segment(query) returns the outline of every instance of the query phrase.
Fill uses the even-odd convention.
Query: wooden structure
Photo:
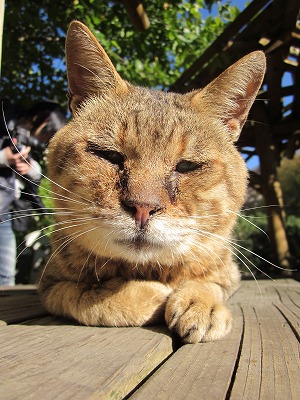
[[[148,29],[150,25],[150,22],[146,12],[143,5],[142,1],[138,0],[121,0],[124,6],[133,25],[137,31],[142,31]]]
[[[220,341],[181,346],[163,326],[140,328],[113,328],[87,327],[48,315],[41,305],[35,289],[17,288],[0,290],[1,390],[0,400],[112,399],[147,399],[229,400],[268,400],[273,399],[296,400],[300,399],[300,369],[299,350],[300,328],[300,283],[289,279],[274,281],[245,281],[229,302],[234,316],[234,328],[228,336]]]
[[[170,90],[182,93],[203,87],[213,79],[226,68],[243,56],[254,50],[263,50],[267,56],[267,71],[263,86],[258,99],[255,103],[237,145],[247,161],[255,156],[259,156],[260,172],[251,172],[250,179],[250,185],[263,194],[267,204],[273,206],[268,209],[269,227],[269,234],[271,241],[274,260],[279,266],[289,266],[289,250],[284,225],[283,207],[281,190],[277,177],[276,168],[283,157],[292,158],[295,152],[300,146],[300,65],[299,61],[300,51],[300,23],[299,16],[300,0],[254,0],[224,31],[212,44],[182,75],[173,85]]]
[[[2,55],[2,46],[3,34],[4,16],[4,0],[0,0],[0,80],[1,78],[1,73]]]

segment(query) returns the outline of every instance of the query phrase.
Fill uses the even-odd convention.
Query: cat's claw
[[[193,343],[211,341],[219,339],[226,335],[231,330],[232,318],[228,309],[220,302],[207,298],[203,299],[199,298],[190,298],[189,291],[177,293],[175,291],[170,297],[166,306],[165,318],[169,329],[179,335],[184,343]]]

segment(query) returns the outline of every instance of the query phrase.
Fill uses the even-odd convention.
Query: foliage
[[[247,220],[240,218],[236,227],[234,236],[237,244],[244,247],[239,247],[240,253],[236,251],[236,259],[245,276],[253,276],[265,277],[269,275],[273,277],[280,275],[281,271],[267,262],[270,261],[271,248],[269,239],[267,234],[268,230],[266,215],[261,211],[257,211],[254,215],[248,215]],[[299,247],[300,237],[300,219],[295,216],[292,216],[287,219],[286,229],[291,256],[290,260],[292,268],[299,268],[300,251]]]
[[[126,79],[144,86],[168,88],[182,73],[224,29],[225,24],[237,16],[238,9],[229,5],[230,3],[213,0],[175,0],[171,2],[164,2],[157,0],[145,3],[146,10],[151,23],[150,28],[142,32],[135,31],[124,7],[120,3],[95,0],[45,0],[41,2],[30,0],[6,1],[3,49],[2,84],[0,88],[2,95],[27,105],[35,101],[48,99],[56,101],[65,106],[67,89],[64,59],[64,43],[66,30],[71,20],[76,19],[86,23],[92,30],[107,51],[121,75]],[[202,15],[206,7],[210,8],[214,3],[218,3],[219,15],[213,18],[209,15],[205,20]]]
[[[39,187],[39,191],[38,192],[41,198],[43,203],[46,210],[46,214],[40,214],[40,215],[37,219],[37,224],[39,229],[44,229],[43,234],[48,234],[52,232],[53,228],[54,218],[52,212],[53,214],[53,202],[52,197],[56,195],[52,192],[50,188],[50,182],[47,178],[43,178]]]
[[[289,245],[291,256],[291,263],[294,269],[295,267],[299,272],[300,268],[300,249],[299,245],[300,241],[300,217],[298,216],[292,215],[287,218],[286,230],[287,228],[287,234],[289,241]]]
[[[242,214],[248,219],[239,218],[235,231],[235,238],[237,243],[250,250],[250,252],[240,248],[241,252],[259,269],[269,274],[276,275],[279,271],[273,268],[261,258],[255,256],[251,251],[256,253],[269,261],[271,252],[269,239],[263,232],[268,232],[267,218],[263,206],[263,197],[252,189],[249,189],[245,207],[246,211]],[[287,218],[286,219],[286,230],[291,257],[290,261],[293,268],[300,268],[300,250],[299,246],[300,240],[300,199],[299,195],[300,187],[300,156],[297,154],[293,160],[283,159],[278,170],[278,175],[281,185]],[[237,259],[240,265],[247,275],[251,274],[237,257]],[[255,275],[260,272],[248,263],[252,271]],[[257,225],[256,228],[253,224]]]
[[[281,165],[278,169],[278,174],[280,182],[282,187],[283,193],[284,203],[286,207],[286,211],[288,215],[300,215],[300,195],[299,197],[300,189],[300,156],[298,155],[292,160],[287,159],[283,159]]]
[[[241,214],[243,216],[239,218],[235,229],[234,238],[237,244],[237,249],[241,252],[235,251],[237,261],[245,276],[255,275],[263,275],[262,271],[268,274],[269,266],[263,259],[270,260],[270,243],[267,234],[267,217],[260,207],[258,210],[250,210]]]
[[[243,247],[237,247],[240,252],[236,251],[236,259],[245,276],[253,275],[263,277],[267,274],[275,277],[280,274],[280,270],[272,266],[264,260],[270,261],[271,248],[268,236],[267,208],[264,208],[260,195],[257,196],[257,203],[254,202],[253,192],[250,198],[251,204],[246,203],[244,212],[242,212],[242,217],[239,218],[234,233],[234,238],[237,244]],[[299,246],[300,240],[300,219],[299,214],[288,214],[285,226],[291,255],[290,260],[291,267],[299,270],[300,266],[300,250]],[[286,200],[290,205],[293,201],[289,201],[289,192],[284,192]],[[249,268],[245,267],[245,262]],[[248,258],[249,262],[244,258]],[[293,195],[291,199],[295,197]]]
[[[287,159],[283,159],[279,168],[278,169],[278,174],[282,189],[287,218],[286,227],[293,267],[300,269],[300,250],[299,246],[300,240],[300,198],[299,194],[300,190],[300,155],[296,155],[292,160]]]

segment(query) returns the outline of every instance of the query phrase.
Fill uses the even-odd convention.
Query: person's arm
[[[4,168],[8,166],[8,162],[5,149],[1,149],[3,150],[0,150],[0,168]]]
[[[26,175],[30,179],[38,182],[41,178],[41,168],[37,161],[30,158],[27,162],[28,155],[30,151],[30,146],[26,146],[22,151],[17,153],[13,153],[10,147],[6,147],[0,151],[0,167],[6,167],[11,166],[17,173],[21,175]]]
[[[29,161],[31,165],[25,174],[26,176],[27,177],[34,181],[40,181],[41,177],[41,167],[38,162],[33,159],[29,159],[31,160]]]

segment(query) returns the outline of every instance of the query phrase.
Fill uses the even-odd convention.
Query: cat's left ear
[[[266,59],[263,51],[254,51],[241,59],[227,69],[203,89],[199,91],[190,93],[186,95],[191,97],[192,104],[203,113],[209,114],[220,119],[225,125],[232,141],[236,141],[247,118],[250,109],[262,84],[266,67]]]
[[[117,94],[127,93],[128,89],[127,85],[117,72],[115,68],[104,50],[90,30],[83,24],[78,21],[72,21],[67,32],[66,43],[66,54],[67,70],[69,90],[69,106],[73,114],[80,104],[87,98],[94,95],[103,95],[112,90]]]

